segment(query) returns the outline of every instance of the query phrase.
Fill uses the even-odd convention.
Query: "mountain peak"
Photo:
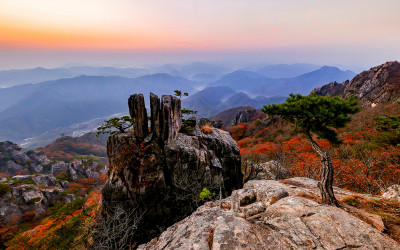
[[[338,95],[344,98],[347,98],[351,96],[355,96],[359,99],[362,106],[368,106],[379,103],[392,103],[399,100],[400,88],[400,63],[396,61],[390,61],[362,72],[354,77],[351,81],[346,81],[340,84],[335,83],[331,83],[313,90],[312,92],[322,95],[331,96]]]

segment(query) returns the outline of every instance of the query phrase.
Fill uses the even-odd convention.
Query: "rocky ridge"
[[[350,96],[355,96],[360,100],[360,104],[365,107],[368,106],[373,106],[382,103],[392,103],[399,100],[400,88],[400,63],[396,61],[388,62],[378,66],[362,72],[354,77],[351,81],[346,81],[340,84],[335,82],[330,83],[321,87],[317,88],[312,91],[319,95],[326,96],[335,96],[337,95],[343,98],[347,98]]]
[[[246,123],[256,116],[261,114],[262,112],[258,109],[248,106],[239,106],[241,107],[237,107],[225,110],[209,118],[210,121],[221,121],[223,126],[235,126],[239,124],[240,123]]]
[[[191,132],[181,133],[182,117],[180,100],[169,95],[162,96],[161,100],[154,94],[150,95],[151,118],[150,129],[147,120],[147,114],[142,93],[130,96],[128,103],[131,117],[135,128],[133,133],[115,133],[110,135],[107,146],[109,161],[109,178],[103,190],[102,202],[105,210],[111,211],[114,205],[129,202],[129,206],[136,206],[144,212],[140,230],[135,237],[139,242],[146,242],[160,233],[159,229],[169,226],[188,215],[204,202],[198,197],[203,188],[207,188],[212,192],[220,192],[223,197],[229,196],[233,190],[242,187],[241,161],[239,148],[228,132],[214,128],[209,132],[203,133],[197,125],[192,128]]]
[[[230,197],[223,200],[220,207],[218,201],[207,203],[199,208],[190,216],[170,227],[158,237],[145,244],[138,246],[139,250],[150,249],[354,249],[400,249],[400,244],[381,232],[385,230],[381,217],[347,206],[340,208],[321,204],[309,198],[318,196],[317,181],[305,178],[292,178],[283,181],[265,180],[253,180],[246,183],[243,189],[235,190]],[[355,193],[334,188],[339,199]]]

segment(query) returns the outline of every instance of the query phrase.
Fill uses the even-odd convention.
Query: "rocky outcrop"
[[[73,181],[83,178],[98,178],[101,174],[105,174],[108,170],[105,166],[92,161],[78,160],[73,161],[70,163],[59,161],[50,161],[44,153],[31,150],[29,151],[22,150],[19,146],[11,142],[0,142],[0,173],[2,173],[10,176],[10,178],[23,179],[31,178],[35,179],[34,175],[39,176],[43,174],[48,174],[53,178],[60,174],[65,173],[69,175]],[[44,184],[40,182],[36,184]]]
[[[356,96],[360,101],[361,106],[373,106],[382,103],[393,103],[399,100],[400,88],[400,63],[396,61],[388,62],[378,66],[362,72],[353,78],[351,81],[342,83],[343,84],[331,83],[311,91],[324,96],[333,96],[338,95],[343,98],[347,98],[350,96]]]
[[[135,126],[142,126],[139,132],[129,133],[115,133],[110,135],[107,146],[109,161],[109,179],[103,190],[103,208],[112,210],[113,205],[123,202],[129,201],[130,205],[145,211],[139,231],[135,238],[140,242],[144,242],[159,234],[159,229],[170,225],[194,211],[202,202],[199,195],[203,188],[207,188],[213,192],[221,190],[224,197],[228,196],[233,190],[242,187],[242,176],[240,166],[240,152],[236,143],[230,136],[228,132],[213,128],[211,133],[205,134],[196,126],[190,134],[180,133],[182,121],[181,104],[178,98],[170,96],[162,96],[161,100],[154,94],[150,95],[151,120],[150,131],[144,132],[147,122],[147,114],[143,112],[144,108],[144,100],[141,95],[134,94],[130,97],[128,103]]]
[[[138,246],[139,250],[176,249],[350,249],[354,248],[361,249],[400,249],[400,244],[381,232],[380,230],[347,212],[345,209],[324,205],[312,200],[300,197],[300,194],[318,192],[318,188],[313,186],[316,181],[304,178],[293,178],[286,180],[286,183],[270,180],[256,180],[246,183],[243,189],[235,191],[232,196],[224,200],[222,208],[212,202],[205,204],[190,216],[170,227],[158,237],[145,244]],[[345,195],[346,191],[336,189],[341,195]]]
[[[107,168],[103,165],[94,162],[82,160],[78,160],[68,163],[59,161],[53,162],[48,159],[45,154],[32,151],[24,151],[15,144],[10,142],[0,142],[0,172],[4,175],[0,177],[0,182],[3,188],[7,186],[0,196],[0,225],[15,225],[26,220],[23,214],[30,213],[38,217],[45,213],[49,207],[53,206],[58,202],[70,202],[79,196],[85,196],[86,192],[81,192],[80,195],[76,195],[69,190],[69,183],[73,181],[77,182],[81,179],[92,178],[96,179],[107,172]]]
[[[209,120],[214,121],[221,121],[224,127],[225,126],[235,126],[239,124],[240,123],[244,123],[248,122],[253,118],[261,114],[262,114],[261,110],[248,106],[239,106],[241,107],[237,107],[225,110],[221,112],[216,115],[209,118]]]
[[[398,202],[400,202],[400,185],[396,184],[397,185],[393,185],[388,188],[385,193],[382,194],[382,198],[386,200]]]
[[[339,83],[335,81],[312,90],[313,93],[314,91],[317,95],[324,96],[337,96],[341,94],[342,94],[346,87],[349,82],[348,80],[342,83]]]
[[[34,184],[25,184],[21,185],[12,186],[11,192],[7,193],[1,197],[0,202],[0,225],[13,225],[18,223],[24,221],[24,214],[28,212],[33,213],[37,217],[41,216],[42,214],[46,212],[49,206],[54,206],[57,201],[66,202],[71,201],[66,197],[61,197],[59,196],[63,190],[59,185],[55,188],[39,188]]]
[[[228,127],[232,127],[237,125],[241,123],[247,123],[251,121],[254,117],[260,113],[260,111],[256,109],[249,109],[245,110],[240,110],[230,122],[228,125]]]
[[[249,180],[277,180],[286,179],[291,177],[291,175],[287,167],[284,166],[279,162],[272,160],[267,162],[256,164],[250,161],[244,162],[244,182],[247,182]]]
[[[29,174],[39,173],[43,172],[43,165],[50,163],[50,162],[44,154],[33,151],[26,151],[22,150],[19,146],[11,142],[7,141],[5,142],[0,142],[0,172],[12,176],[18,173]]]

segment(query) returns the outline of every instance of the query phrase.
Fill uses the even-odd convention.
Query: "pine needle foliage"
[[[336,97],[319,96],[314,93],[304,96],[298,94],[291,94],[285,103],[266,105],[261,110],[268,115],[280,115],[284,121],[285,120],[295,125],[296,132],[307,134],[315,134],[321,138],[327,139],[331,143],[336,144],[340,143],[336,133],[333,129],[341,128],[350,122],[349,114],[355,114],[361,110],[358,104],[358,100],[354,97],[350,97],[345,99],[335,96]]]

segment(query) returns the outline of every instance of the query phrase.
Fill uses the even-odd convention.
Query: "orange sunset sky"
[[[371,1],[367,0],[337,0],[333,1],[295,0],[220,0],[216,1],[206,0],[201,1],[183,0],[70,0],[66,1],[62,0],[0,0],[0,69],[40,66],[53,67],[69,62],[131,65],[143,63],[160,63],[176,61],[203,60],[225,61],[242,60],[246,62],[259,61],[285,63],[301,62],[342,64],[364,66],[374,65],[383,61],[399,59],[400,52],[400,1],[396,0]]]

